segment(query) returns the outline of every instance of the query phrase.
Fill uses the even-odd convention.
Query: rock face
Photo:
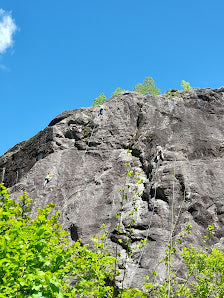
[[[143,95],[133,92],[126,92],[116,95],[105,103],[103,116],[98,116],[98,107],[93,107],[64,112],[51,121],[48,127],[32,138],[17,145],[5,153],[0,159],[0,178],[10,190],[15,199],[25,189],[34,201],[34,207],[43,207],[49,202],[54,202],[57,210],[61,210],[61,220],[64,227],[70,231],[72,242],[81,237],[82,243],[89,243],[92,235],[99,235],[101,225],[106,223],[108,230],[108,248],[113,252],[116,244],[121,252],[120,265],[121,273],[125,268],[127,272],[124,282],[125,286],[139,286],[143,283],[145,274],[149,275],[163,256],[173,228],[173,238],[184,228],[185,223],[192,223],[192,233],[189,237],[189,241],[200,247],[208,225],[212,223],[215,227],[215,234],[212,239],[213,244],[222,245],[224,235],[224,127],[224,87],[215,90],[207,89],[194,89],[188,92],[181,92],[173,97]],[[131,231],[131,246],[137,248],[125,262],[127,233]],[[165,160],[155,163],[156,143],[163,147]],[[157,269],[160,279],[165,277],[166,271],[162,264]],[[146,236],[149,243],[142,249],[136,247]],[[44,187],[44,178],[49,171],[53,179]],[[129,215],[133,208],[133,203],[136,209],[133,215]],[[127,200],[122,200],[123,195],[127,196]],[[116,213],[122,214],[117,220]],[[118,239],[124,239],[121,244]],[[118,223],[119,231],[115,228]]]

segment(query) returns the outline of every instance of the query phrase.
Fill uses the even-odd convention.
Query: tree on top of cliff
[[[155,84],[154,79],[153,81],[152,77],[146,77],[142,85],[141,83],[140,83],[135,86],[133,90],[134,91],[144,94],[159,95],[161,92],[161,90],[156,87]],[[94,99],[93,106],[95,106],[101,104],[107,100],[106,95],[105,97],[104,93],[100,93],[102,94],[98,97]],[[125,91],[125,90],[118,87],[112,94],[112,96],[116,95]]]
[[[144,94],[159,95],[161,92],[161,90],[156,87],[155,84],[154,79],[153,81],[152,77],[146,77],[146,78],[143,83],[143,84],[140,83],[135,86],[133,90],[134,91]]]
[[[112,94],[112,96],[116,95],[120,93],[125,92],[125,90],[120,88],[119,86]]]
[[[103,92],[99,97],[95,98],[94,103],[93,101],[93,106],[95,106],[101,104],[105,101],[106,101],[106,97]]]

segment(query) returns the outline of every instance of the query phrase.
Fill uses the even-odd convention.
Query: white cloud
[[[7,12],[2,9],[0,9],[0,54],[5,52],[7,49],[13,45],[13,38],[12,40],[13,35],[17,29],[17,27],[14,21],[11,16],[10,12]]]

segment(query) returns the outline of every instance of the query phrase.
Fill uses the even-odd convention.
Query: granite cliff
[[[213,244],[222,245],[224,238],[224,128],[224,87],[217,89],[193,89],[188,92],[169,93],[168,98],[163,95],[156,96],[144,95],[134,92],[126,92],[116,95],[104,103],[104,116],[98,116],[98,107],[83,108],[64,112],[51,121],[48,127],[29,140],[19,143],[0,157],[0,179],[10,190],[12,196],[17,198],[25,189],[33,200],[34,207],[43,207],[49,202],[55,203],[56,210],[61,210],[61,220],[65,229],[70,230],[71,242],[81,238],[83,243],[88,243],[92,235],[99,235],[102,223],[108,226],[108,247],[112,252],[117,243],[121,253],[120,264],[121,271],[126,268],[128,273],[125,282],[126,286],[142,285],[145,275],[154,270],[158,260],[162,259],[173,226],[173,238],[181,231],[186,223],[192,223],[192,233],[187,240],[199,247],[203,244],[203,237],[209,224],[215,225],[215,233],[211,240]],[[126,232],[132,228],[131,241],[133,247],[140,243],[141,239],[148,238],[148,244],[142,249],[136,249],[124,264],[126,249],[125,243]],[[162,145],[166,160],[155,163],[156,144]],[[118,189],[123,189],[129,198],[121,207],[121,194]],[[43,188],[44,178],[49,171],[54,178]],[[157,270],[161,279],[165,277],[166,271],[162,263]],[[133,200],[137,209],[134,213],[135,222],[130,220]],[[129,171],[133,171],[133,175],[127,175],[127,164],[130,164]],[[120,221],[120,233],[114,228]],[[136,184],[138,188],[136,192],[131,191]],[[136,172],[141,183],[136,183]],[[115,215],[120,212],[121,216],[118,220]],[[118,239],[123,239],[122,245]],[[178,259],[176,265],[178,269]]]

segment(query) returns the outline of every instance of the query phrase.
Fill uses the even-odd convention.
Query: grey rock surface
[[[199,247],[203,245],[203,237],[209,224],[215,224],[215,233],[210,242],[218,247],[223,247],[224,227],[224,168],[224,87],[217,89],[193,89],[188,92],[180,92],[180,97],[172,97],[144,95],[134,92],[123,92],[104,102],[104,116],[98,116],[98,107],[93,107],[64,112],[51,121],[48,127],[32,138],[17,145],[0,157],[0,179],[8,188],[16,199],[25,189],[33,200],[34,207],[43,207],[49,202],[55,203],[56,210],[61,210],[61,220],[64,228],[70,231],[71,241],[81,238],[83,243],[90,243],[91,236],[101,234],[100,226],[105,223],[108,228],[108,247],[112,252],[117,244],[121,255],[119,263],[121,274],[126,268],[127,272],[124,282],[125,286],[141,286],[144,281],[144,277],[154,270],[159,260],[163,258],[166,245],[169,240],[172,223],[174,228],[173,238],[183,229],[186,223],[192,223],[192,233],[189,237],[188,241]],[[127,247],[125,246],[126,234],[132,227],[131,246],[136,249],[126,261],[124,261]],[[156,144],[161,145],[164,151],[165,161],[156,163]],[[166,277],[166,271],[161,263],[157,269],[160,280]],[[49,171],[53,180],[44,187],[44,178]],[[142,249],[137,247],[146,236],[149,243]],[[134,201],[138,210],[134,213],[135,223],[129,215],[133,208]],[[122,193],[118,189],[123,189],[128,198],[121,207]],[[132,176],[127,175],[127,163],[131,164]],[[115,228],[119,221],[120,233]],[[121,216],[118,220],[115,215],[120,212]],[[141,179],[143,183],[136,183],[137,179]],[[119,244],[119,239],[123,239],[123,244]],[[137,190],[133,190],[137,185]]]

